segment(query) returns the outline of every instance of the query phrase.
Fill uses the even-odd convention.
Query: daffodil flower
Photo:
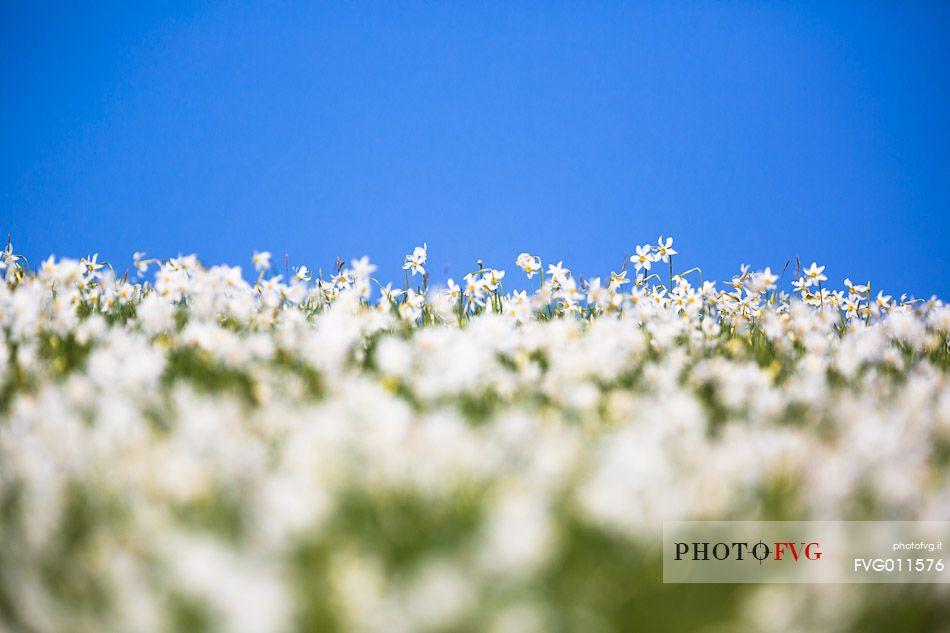
[[[555,264],[549,264],[548,269],[548,275],[553,283],[556,285],[562,285],[566,282],[567,276],[570,271],[566,268],[563,267],[563,261],[560,261]]]
[[[485,273],[486,286],[487,286],[489,290],[494,291],[498,286],[505,275],[505,271],[492,269]]]
[[[380,289],[381,297],[390,303],[395,302],[403,292],[403,290],[397,288],[397,289],[392,288],[392,283],[386,283],[388,284]]]
[[[344,269],[332,277],[331,280],[332,285],[341,290],[349,288],[353,284],[354,280],[349,270]]]
[[[890,295],[884,295],[883,291],[879,291],[876,298],[875,302],[881,310],[886,310],[889,306],[893,300]]]
[[[81,263],[86,269],[87,273],[93,276],[98,276],[98,272],[104,265],[98,262],[98,252],[89,257],[80,259]]]
[[[417,274],[425,275],[426,273],[424,266],[427,260],[427,244],[424,243],[423,246],[415,248],[412,254],[405,256],[405,262],[403,266],[403,270],[410,270],[413,276]]]
[[[627,272],[628,271],[624,270],[619,273],[615,272],[611,272],[610,276],[609,289],[616,289],[620,287],[625,284],[630,283],[630,281],[627,277]]]
[[[312,274],[310,270],[304,265],[300,265],[296,270],[294,280],[301,282],[308,282],[312,279]]]
[[[351,260],[351,266],[353,275],[358,279],[364,279],[368,278],[377,270],[377,266],[371,263],[368,256],[365,256],[359,259],[355,259]]]
[[[529,279],[533,278],[541,269],[541,261],[539,257],[530,255],[530,253],[520,253],[516,260],[516,265],[524,271]]]
[[[765,270],[760,273],[758,277],[759,283],[766,290],[774,288],[779,276],[773,274],[770,267],[766,267]]]
[[[255,251],[252,257],[252,264],[257,271],[262,272],[269,270],[271,267],[271,253],[267,251]]]
[[[816,283],[827,280],[827,278],[823,273],[825,266],[818,266],[816,262],[813,262],[812,265],[804,270],[804,274],[812,283]]]
[[[630,257],[630,261],[634,263],[636,271],[644,270],[649,271],[651,268],[654,258],[651,245],[642,245],[636,247],[636,254]]]
[[[810,279],[806,277],[802,277],[792,282],[797,292],[803,293],[807,292],[812,283]]]
[[[448,296],[455,300],[459,299],[461,295],[461,290],[459,285],[451,278],[448,279],[446,293],[447,291]]]
[[[18,262],[21,258],[13,252],[12,242],[8,241],[6,248],[0,253],[0,271],[5,269],[10,272],[19,267]]]
[[[867,293],[868,287],[865,285],[859,285],[853,284],[849,278],[844,279],[844,285],[847,287],[849,295],[857,294],[862,295]]]
[[[665,263],[669,262],[669,257],[672,255],[678,254],[678,252],[672,248],[673,241],[672,237],[667,238],[665,242],[662,235],[658,238],[658,243],[656,247],[656,252],[658,256],[658,259]]]

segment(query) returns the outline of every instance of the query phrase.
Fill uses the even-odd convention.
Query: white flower
[[[533,278],[541,269],[541,261],[539,257],[530,255],[531,254],[525,252],[520,254],[519,254],[516,260],[516,265],[524,271],[529,279]]]
[[[658,260],[668,264],[670,256],[677,254],[677,251],[672,248],[673,241],[672,237],[667,238],[665,242],[662,235],[658,238],[658,243],[656,247],[656,252]]]
[[[311,280],[312,276],[311,271],[304,265],[300,265],[296,270],[294,279],[299,282],[307,282]]]
[[[630,261],[634,263],[636,271],[645,270],[649,271],[653,262],[655,261],[655,257],[652,251],[652,247],[649,245],[636,246],[636,254],[630,257]]]
[[[6,269],[8,274],[13,273],[19,266],[18,261],[22,258],[13,252],[12,242],[8,241],[6,248],[0,253],[0,270]]]
[[[449,278],[447,282],[447,286],[446,291],[447,295],[454,300],[458,300],[461,295],[461,289],[459,285],[455,283],[453,279]]]
[[[866,294],[868,289],[867,285],[859,285],[853,284],[849,278],[844,279],[844,285],[847,287],[849,295],[859,294],[858,295]]]
[[[271,253],[268,251],[255,251],[252,257],[252,262],[256,271],[262,272],[271,269]]]
[[[423,246],[415,248],[412,254],[405,256],[405,262],[403,266],[403,270],[410,270],[413,276],[417,274],[425,275],[426,272],[424,266],[427,260],[427,245],[423,243]]]
[[[549,264],[548,269],[548,274],[552,283],[556,285],[563,285],[570,274],[570,272],[567,268],[563,267],[563,261],[558,261],[557,264]]]
[[[505,275],[505,271],[500,270],[490,269],[484,274],[485,286],[491,291],[495,291]]]
[[[98,253],[94,253],[91,257],[82,258],[81,263],[85,269],[87,274],[97,279],[100,275],[99,271],[103,268],[103,264],[98,262]]]
[[[619,273],[611,272],[609,286],[610,289],[615,290],[626,284],[631,281],[627,278],[627,270],[623,270]]]
[[[359,259],[353,259],[351,262],[351,266],[353,274],[357,279],[367,279],[377,270],[377,266],[371,263],[368,256],[365,256]]]
[[[391,283],[387,283],[386,286],[381,288],[381,299],[385,300],[387,303],[391,303],[397,300],[398,298],[404,291],[400,289],[393,289]]]
[[[816,283],[827,280],[827,278],[823,273],[825,266],[818,266],[816,262],[813,262],[811,266],[807,268],[803,271],[806,278],[812,283]]]
[[[136,269],[139,276],[144,275],[148,270],[149,265],[149,261],[144,259],[146,253],[138,251],[133,253],[133,265]]]

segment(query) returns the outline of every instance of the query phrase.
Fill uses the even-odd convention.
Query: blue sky
[[[636,245],[670,233],[681,253],[675,267],[702,266],[708,278],[725,279],[743,263],[776,269],[795,256],[827,264],[830,280],[867,279],[891,292],[950,297],[948,230],[950,226],[950,5],[934,3],[447,3],[99,3],[94,6],[5,2],[0,7],[0,225],[34,264],[49,253],[77,257],[93,252],[126,266],[134,249],[163,257],[196,251],[207,263],[243,264],[256,247],[314,268],[366,253],[380,264],[383,278],[401,279],[401,256],[426,240],[434,277],[462,276],[478,257],[513,274],[516,254],[527,250],[590,277],[616,269]]]

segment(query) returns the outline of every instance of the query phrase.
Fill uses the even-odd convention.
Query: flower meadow
[[[94,257],[28,263],[8,245],[0,264],[0,632],[491,632],[495,633],[653,631],[948,631],[950,585],[675,585],[662,583],[660,531],[665,520],[950,519],[950,308],[940,301],[888,296],[866,281],[830,288],[823,266],[790,263],[781,271],[742,269],[725,284],[703,280],[701,269],[679,270],[672,238],[638,246],[621,271],[585,280],[565,266],[522,253],[508,272],[483,265],[439,288],[428,284],[426,244],[406,255],[404,288],[377,282],[369,258],[337,263],[328,274],[302,266],[278,273],[268,252],[255,252],[249,268],[203,265],[194,255],[159,261],[137,252],[128,271]],[[533,290],[505,291],[514,277]]]

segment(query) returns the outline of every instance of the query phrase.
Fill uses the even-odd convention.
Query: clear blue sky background
[[[19,3],[8,0],[0,4],[0,225],[35,265],[44,255],[79,256],[93,252],[126,265],[135,249],[163,257],[196,251],[205,261],[248,264],[253,248],[288,254],[293,264],[330,267],[335,256],[372,255],[388,278],[401,279],[401,256],[426,240],[435,277],[461,276],[478,256],[515,274],[513,259],[522,250],[561,260],[583,275],[607,274],[638,243],[672,233],[680,250],[676,268],[701,264],[710,278],[724,279],[743,263],[780,269],[789,256],[826,263],[832,281],[870,278],[889,291],[950,297],[948,232],[950,216],[950,3],[593,3],[259,3]]]

